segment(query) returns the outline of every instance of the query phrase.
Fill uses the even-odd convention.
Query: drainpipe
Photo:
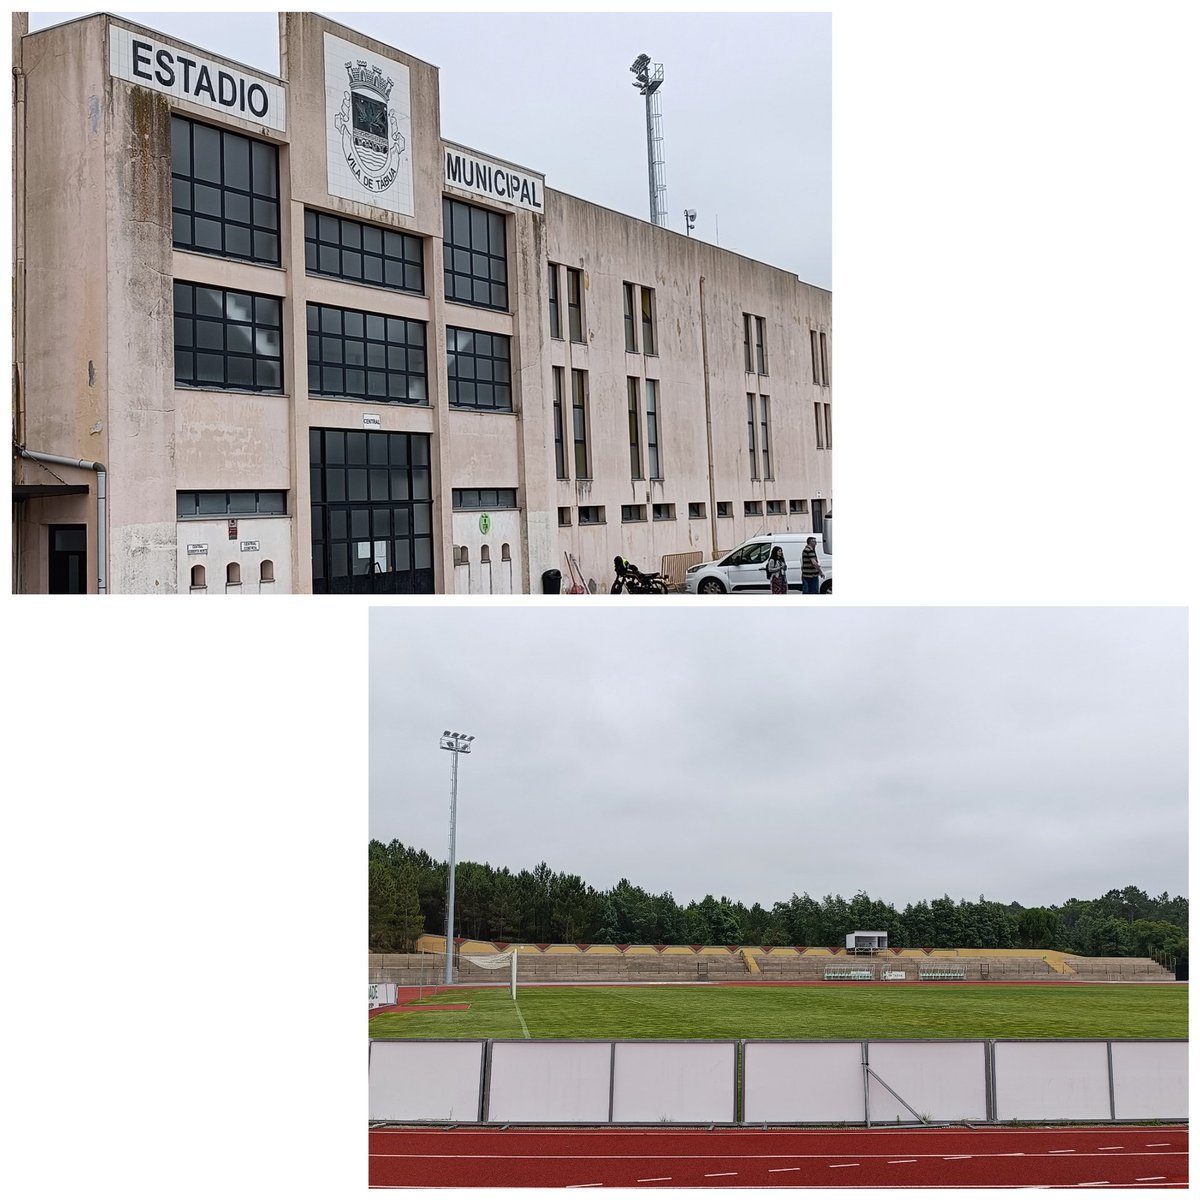
[[[707,327],[705,309],[705,280],[702,275],[699,280],[699,289],[702,343],[702,362],[706,420],[707,452],[707,464],[710,500],[709,505],[709,524],[712,542],[712,556],[715,561],[719,553],[717,541],[717,515],[716,510],[711,401],[708,359]]]
[[[46,464],[58,465],[94,471],[97,476],[97,594],[107,594],[106,485],[106,469],[103,463],[29,451],[19,445],[15,450],[19,457]]]

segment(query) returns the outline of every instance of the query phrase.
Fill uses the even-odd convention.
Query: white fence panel
[[[1107,1120],[1111,1116],[1106,1042],[997,1042],[995,1046],[996,1120]]]
[[[746,1122],[810,1123],[833,1122],[861,1122],[865,1120],[860,1042],[819,1043],[763,1043],[747,1042],[744,1047],[744,1118]]]
[[[529,1122],[604,1123],[608,1122],[612,1052],[611,1043],[565,1042],[497,1042],[492,1043],[487,1116],[490,1121]]]
[[[369,1071],[369,1119],[376,1121],[451,1121],[474,1122],[480,1119],[484,1045],[482,1041],[458,1042],[421,1042],[401,1040],[373,1040],[370,1044]]]
[[[987,1116],[985,1061],[986,1044],[979,1042],[869,1042],[868,1061],[872,1070],[916,1112],[934,1121],[985,1120]],[[869,1084],[870,1116],[872,1122],[914,1121],[914,1115],[881,1085],[877,1079],[871,1078]]]
[[[735,1043],[647,1042],[616,1043],[613,1120],[617,1122],[732,1122],[735,1117],[735,1070],[736,1048]]]
[[[1162,1119],[1188,1119],[1188,1044],[1184,1042],[1136,1043],[1115,1041],[1112,1045],[1112,1061],[1116,1119],[1121,1120]]]

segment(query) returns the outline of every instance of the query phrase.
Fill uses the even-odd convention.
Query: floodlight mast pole
[[[452,752],[448,872],[448,886],[446,920],[446,950],[445,981],[447,985],[453,984],[453,938],[455,874],[456,805],[458,762],[459,755],[469,753],[475,736],[456,732],[445,731],[439,742],[440,748]]]

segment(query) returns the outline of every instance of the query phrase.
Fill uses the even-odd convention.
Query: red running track
[[[374,1187],[816,1187],[965,1188],[1035,1186],[1187,1187],[1187,1126],[1089,1128],[877,1130],[806,1130],[510,1129],[374,1129],[369,1134],[369,1183]]]

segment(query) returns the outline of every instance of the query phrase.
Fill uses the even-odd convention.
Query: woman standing
[[[771,594],[786,595],[788,591],[787,574],[787,567],[781,547],[775,545],[765,568],[770,584]]]

